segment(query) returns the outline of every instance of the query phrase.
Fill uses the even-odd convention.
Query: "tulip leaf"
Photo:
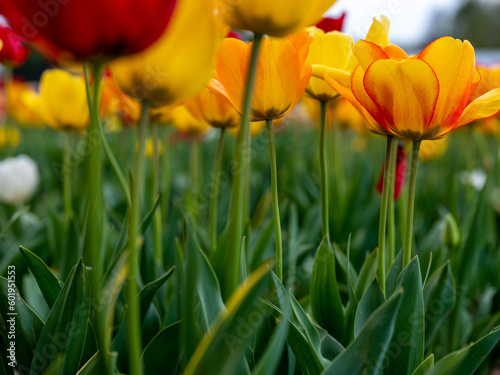
[[[245,366],[242,366],[247,345],[254,335],[255,331],[271,314],[270,308],[256,301],[267,283],[270,273],[270,268],[268,264],[263,264],[248,277],[246,281],[242,283],[229,299],[226,306],[227,310],[221,312],[213,323],[211,328],[202,339],[188,363],[184,372],[185,375],[196,374],[210,375],[215,374],[234,374],[245,373]]]
[[[319,353],[321,352],[321,341],[318,330],[316,328],[312,323],[309,317],[298,302],[293,294],[290,294],[290,299],[291,305],[293,309],[294,314],[304,331],[308,341],[313,347],[316,352]]]
[[[72,374],[77,372],[78,370],[86,338],[88,320],[90,316],[90,287],[85,267],[81,259],[70,273],[61,292],[49,314],[46,322],[38,340],[32,362],[32,368],[36,369],[39,373],[48,368],[51,359],[55,358],[60,354],[64,355],[64,362],[62,368],[62,373]]]
[[[173,375],[178,373],[178,367],[180,347],[180,330],[181,322],[179,321],[161,330],[149,343],[144,349],[141,360],[144,374],[153,375],[167,375],[171,374]]]
[[[365,291],[371,283],[377,272],[377,261],[378,253],[375,249],[366,259],[359,273],[358,279],[356,283],[355,289],[355,293],[357,301],[360,301]]]
[[[403,255],[403,251],[401,250],[396,257],[395,261],[390,269],[386,279],[386,296],[392,295],[397,289],[398,277],[402,270]]]
[[[152,220],[154,216],[156,210],[159,206],[160,202],[160,196],[158,196],[155,201],[153,205],[144,218],[140,225],[139,229],[140,233],[145,233],[151,223]]]
[[[415,370],[412,374],[413,375],[424,375],[430,369],[434,366],[434,355],[432,354],[430,354]]]
[[[500,340],[500,326],[493,330],[493,331],[476,342],[466,347],[447,355],[435,364],[430,371],[426,372],[426,375],[472,375]]]
[[[334,337],[342,341],[346,333],[346,323],[342,303],[339,292],[335,270],[335,258],[333,249],[327,237],[325,237],[321,243],[315,255],[310,286],[310,298],[312,314],[314,318],[319,325],[324,328]]]
[[[433,273],[429,278],[424,288],[425,318],[425,329],[426,347],[430,344],[438,329],[450,313],[454,306],[456,293],[456,287],[449,262],[447,262]]]
[[[401,291],[394,294],[391,298],[376,310],[368,319],[360,333],[340,355],[336,357],[323,373],[323,375],[349,374],[352,375],[371,375],[380,374],[389,345],[395,331],[396,317],[400,308],[402,300]]]
[[[29,268],[32,273],[49,308],[52,308],[64,284],[56,277],[43,261],[35,254],[29,250],[21,246],[20,247],[20,251],[27,263]]]
[[[253,249],[250,265],[251,269],[255,269],[264,259],[264,255],[270,244],[273,237],[274,231],[274,220],[269,220],[266,225],[261,226],[263,227],[262,231],[261,231]]]
[[[424,309],[424,305],[421,274],[418,257],[414,257],[410,262],[403,270],[398,278],[398,288],[403,288],[402,303],[401,307],[397,316],[395,326],[396,332],[391,343],[391,347],[393,351],[389,353],[387,358],[388,366],[387,373],[411,374],[423,360],[424,350],[424,334],[425,330]],[[393,354],[397,349],[397,355]]]
[[[352,282],[354,285],[357,283],[358,275],[355,269],[350,262],[348,258],[337,244],[333,243],[332,247],[333,246],[335,257],[340,267],[345,274],[347,279],[348,273],[348,269],[351,276]]]
[[[354,326],[354,336],[356,337],[361,331],[364,325],[374,311],[385,302],[384,295],[378,283],[377,279],[373,279],[373,281],[365,292],[360,302],[356,311]]]
[[[6,341],[7,349],[10,345],[10,339],[6,330],[11,327],[10,322],[15,321],[15,335],[16,357],[18,367],[17,369],[21,375],[28,375],[32,358],[37,342],[44,325],[43,321],[21,297],[16,287],[14,287],[15,299],[15,306],[9,305],[9,295],[12,295],[9,289],[9,281],[5,278],[0,276],[0,310],[2,322],[2,335]],[[5,358],[3,352],[1,358]],[[18,315],[8,315],[14,313]],[[9,322],[11,318],[15,319]]]

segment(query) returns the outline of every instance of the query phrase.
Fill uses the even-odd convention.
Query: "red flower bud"
[[[339,18],[324,18],[315,26],[322,30],[326,33],[332,31],[342,31],[344,21],[346,14],[347,13],[343,13]]]
[[[25,40],[21,37],[13,30],[11,28],[0,25],[0,39],[3,44],[0,50],[0,62],[11,65],[17,66],[22,64],[27,59],[29,52],[29,48],[25,44]]]
[[[397,155],[396,160],[395,179],[394,196],[394,200],[397,200],[400,196],[404,181],[405,181],[406,169],[406,156],[404,148],[401,144],[398,144]],[[383,189],[384,171],[384,167],[385,163],[383,163],[382,168],[382,172],[379,180],[377,186],[377,191],[381,194]]]

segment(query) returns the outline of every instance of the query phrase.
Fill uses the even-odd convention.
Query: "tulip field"
[[[151,0],[146,2],[99,0],[1,0],[0,55],[2,82],[0,95],[0,375],[312,374],[351,375],[496,375],[500,367],[500,65],[481,65],[471,42],[443,36],[410,53],[390,41],[391,20],[384,15],[375,17],[364,38],[357,40],[342,31],[344,19],[324,16],[336,0]],[[47,67],[35,81],[19,74],[43,60]]]

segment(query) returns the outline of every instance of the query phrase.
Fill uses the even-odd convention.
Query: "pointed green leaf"
[[[359,375],[373,375],[380,374],[385,365],[384,360],[395,330],[395,325],[396,317],[401,305],[401,291],[394,294],[391,298],[376,310],[367,321],[362,330],[356,338],[330,365],[323,373],[323,375],[336,375],[340,374]]]
[[[49,308],[52,308],[64,284],[57,278],[43,261],[43,260],[29,250],[21,246],[20,247],[20,251],[27,263],[29,268],[32,273]]]
[[[271,312],[269,308],[264,307],[263,303],[256,303],[256,299],[260,296],[263,288],[267,283],[267,279],[270,275],[270,268],[268,264],[264,264],[251,274],[247,280],[240,285],[230,298],[227,304],[227,310],[221,312],[214,322],[211,329],[206,333],[193,354],[184,372],[185,375],[196,374],[210,375],[215,374],[234,374],[237,368],[241,373],[241,364],[248,343],[253,336],[256,329],[264,323]]]
[[[414,257],[401,273],[398,279],[398,287],[403,288],[402,303],[397,316],[395,326],[395,334],[391,343],[391,349],[386,360],[388,363],[387,373],[396,373],[402,375],[411,375],[413,372],[423,360],[424,350],[424,336],[425,330],[424,311],[424,307],[421,272],[418,257]]]
[[[30,367],[34,350],[44,324],[38,316],[22,298],[19,294],[13,282],[11,284],[5,277],[0,277],[0,310],[2,322],[2,334],[6,340],[7,347],[10,347],[10,339],[5,329],[11,328],[11,322],[15,321],[15,336],[16,358],[19,372],[23,375],[29,374]],[[15,306],[10,303],[9,297],[13,292],[15,296]],[[10,323],[8,319],[13,319]]]
[[[355,337],[359,334],[363,327],[366,322],[374,311],[385,302],[385,298],[377,280],[378,279],[373,279],[373,281],[365,292],[360,302],[356,311],[355,321],[354,326],[354,333]]]
[[[464,348],[449,354],[436,363],[432,369],[425,374],[428,375],[472,375],[500,340],[500,328],[496,328],[490,333],[478,341]]]
[[[402,249],[398,254],[388,274],[386,281],[386,296],[391,296],[397,289],[397,284],[399,275],[402,269],[403,253]]]
[[[324,328],[334,337],[342,342],[346,332],[346,324],[335,272],[335,258],[333,249],[326,236],[321,243],[315,255],[310,286],[310,298],[312,314],[317,323]]]
[[[430,354],[417,368],[413,373],[412,375],[424,375],[430,369],[434,366],[434,355],[432,354]]]
[[[177,366],[179,361],[180,344],[180,325],[183,324],[179,321],[165,328],[158,333],[145,348],[141,360],[144,374],[153,375],[162,375],[177,374],[178,372]]]
[[[60,354],[64,354],[63,373],[72,374],[77,373],[84,346],[87,329],[87,322],[90,316],[90,290],[89,282],[85,267],[81,259],[70,273],[66,282],[49,315],[39,338],[32,361],[32,366],[31,375],[39,374],[49,366],[51,360],[55,359]]]

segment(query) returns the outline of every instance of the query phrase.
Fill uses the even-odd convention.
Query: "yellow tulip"
[[[264,121],[256,121],[250,123],[250,133],[251,137],[255,137],[261,133],[266,127],[266,122]],[[238,125],[237,127],[231,128],[229,129],[229,133],[236,138],[238,136],[240,128]]]
[[[256,121],[281,118],[297,104],[305,90],[311,75],[311,66],[305,62],[312,38],[307,31],[302,31],[287,38],[272,38],[264,37],[262,41],[261,50],[257,66],[255,89],[251,106],[252,112],[250,117],[252,121]],[[236,110],[241,114],[243,105],[242,101],[245,88],[249,57],[252,49],[252,43],[248,44],[236,39],[229,38],[224,40],[217,54],[216,71],[220,81],[211,80],[210,88],[222,98],[232,103]]]
[[[449,141],[448,137],[447,137],[433,141],[422,141],[420,146],[419,159],[425,162],[429,162],[439,158],[444,155],[447,149]]]
[[[7,127],[8,126],[4,126],[0,127],[0,150],[6,147],[16,148],[19,145],[20,141],[20,135],[19,131],[15,128]]]
[[[195,98],[189,100],[184,103],[191,113],[201,120],[205,121],[213,127],[218,128],[226,128],[235,127],[239,125],[241,121],[241,118],[239,114],[232,105],[225,100],[222,100],[219,96],[214,93],[206,86]]]
[[[38,114],[45,124],[59,130],[73,130],[80,131],[86,128],[89,122],[89,115],[85,84],[83,77],[79,76],[73,76],[69,73],[63,70],[55,69],[50,69],[43,72],[40,82],[38,97],[33,100],[32,104],[33,108]]]
[[[353,52],[352,47],[354,41],[351,36],[338,31],[334,31],[326,33],[322,30],[314,27],[307,30],[314,35],[314,39],[310,47],[307,59],[308,64],[321,66],[328,68],[329,74],[334,76],[346,85],[350,85],[350,76],[358,65],[358,62]],[[322,79],[312,76],[305,92],[310,96],[320,101],[329,101],[334,99],[340,95],[327,83]],[[389,30],[390,22],[385,16],[381,16],[381,20],[374,19],[365,39],[379,45],[389,45]]]
[[[203,87],[210,78],[213,68],[216,50],[228,29],[216,15],[213,0],[180,0],[174,12],[171,23],[162,37],[144,52],[134,55],[121,58],[111,63],[111,69],[118,85],[125,93],[137,100],[147,101],[153,108],[180,102],[196,95]]]
[[[235,29],[245,30],[249,30],[261,35],[284,36],[288,35],[302,28],[316,24],[321,18],[324,13],[334,4],[336,0],[216,0],[218,12],[225,22]]]
[[[37,113],[32,110],[32,103],[38,95],[36,93],[32,88],[29,83],[17,80],[14,80],[6,85],[7,107],[10,115],[19,125],[33,127],[39,127],[44,125]]]
[[[171,124],[183,135],[187,137],[200,137],[207,133],[210,127],[205,121],[201,121],[197,118],[183,105],[180,105],[173,108],[168,109],[168,112],[164,114],[163,120],[167,123]]]

